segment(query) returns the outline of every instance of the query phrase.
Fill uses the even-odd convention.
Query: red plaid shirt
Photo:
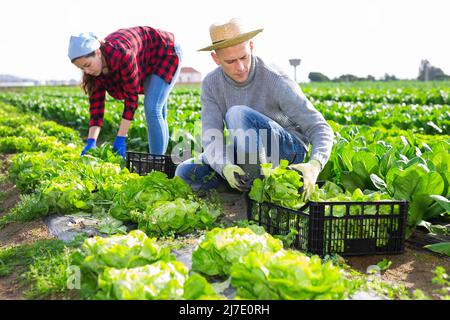
[[[156,74],[169,84],[177,69],[179,61],[174,48],[174,37],[172,33],[149,27],[135,27],[128,29],[121,29],[107,36],[100,48],[108,66],[108,74],[96,77],[96,83],[97,89],[89,96],[90,106],[90,117],[89,126],[101,126],[103,122],[106,90],[114,99],[124,100],[124,109],[122,118],[132,120],[138,104],[138,94],[144,94],[143,81],[151,74]]]

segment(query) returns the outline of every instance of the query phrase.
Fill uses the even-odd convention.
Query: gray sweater
[[[328,160],[331,152],[333,141],[333,131],[322,116],[309,101],[295,82],[277,67],[266,65],[261,58],[253,56],[248,80],[244,83],[238,84],[224,73],[220,66],[206,76],[202,83],[201,101],[202,105],[201,117],[202,123],[202,142],[204,150],[205,160],[215,171],[222,175],[223,165],[232,163],[233,155],[214,144],[222,142],[223,136],[213,141],[205,133],[213,129],[223,134],[225,114],[234,105],[244,105],[250,107],[275,121],[293,135],[307,148],[311,142],[312,146],[310,159],[316,159],[321,163],[323,168]]]

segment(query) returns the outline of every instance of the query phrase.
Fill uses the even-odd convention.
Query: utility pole
[[[295,82],[297,82],[296,75],[297,74],[296,71],[296,67],[301,64],[301,59],[289,59],[290,64],[294,67],[294,78]]]

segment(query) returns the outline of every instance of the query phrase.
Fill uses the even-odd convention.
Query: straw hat
[[[233,18],[228,22],[224,24],[212,24],[209,30],[212,44],[208,46],[198,50],[199,51],[210,51],[224,48],[232,46],[246,41],[252,38],[264,29],[259,29],[251,31],[245,30],[241,21],[237,18]]]

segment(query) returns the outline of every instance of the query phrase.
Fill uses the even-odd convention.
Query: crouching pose
[[[195,190],[206,190],[217,187],[225,181],[233,188],[242,190],[242,177],[246,174],[259,175],[260,164],[270,162],[277,165],[282,158],[289,161],[291,168],[301,171],[304,181],[304,187],[307,197],[312,190],[319,174],[329,158],[333,142],[333,131],[322,116],[307,99],[297,83],[276,67],[266,64],[264,60],[253,54],[254,45],[251,39],[263,29],[245,30],[239,19],[233,19],[224,24],[211,24],[210,33],[212,44],[198,51],[211,51],[212,60],[219,66],[206,76],[202,84],[201,100],[202,142],[203,152],[199,158],[186,160],[179,165],[175,173]],[[224,144],[224,124],[228,131],[231,144]],[[308,163],[303,163],[310,143],[312,147]]]

